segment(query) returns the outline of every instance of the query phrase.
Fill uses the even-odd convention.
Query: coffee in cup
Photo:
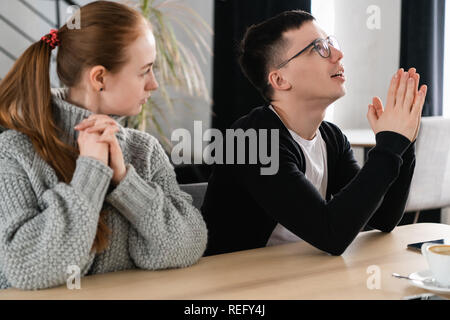
[[[450,257],[450,245],[436,245],[431,247],[430,246],[429,250],[437,254],[449,255]]]
[[[429,243],[423,244],[421,249],[423,254],[426,258],[430,269],[434,277],[439,284],[450,287],[450,245],[444,245]]]

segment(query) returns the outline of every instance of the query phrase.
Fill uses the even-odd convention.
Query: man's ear
[[[106,68],[100,65],[99,65],[92,67],[89,73],[89,80],[92,86],[95,91],[100,91],[101,88],[104,88],[105,84]]]
[[[268,80],[271,86],[276,90],[284,91],[287,90],[291,89],[291,85],[283,76],[279,70],[275,70],[270,72],[268,76]]]

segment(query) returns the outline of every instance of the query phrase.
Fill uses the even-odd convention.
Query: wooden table
[[[156,271],[133,270],[85,277],[81,279],[81,290],[70,290],[65,286],[39,291],[23,291],[15,289],[3,290],[0,294],[0,299],[236,299],[398,299],[428,291],[413,286],[406,280],[395,279],[390,275],[394,272],[404,275],[427,269],[426,259],[418,253],[405,249],[408,243],[445,238],[448,244],[450,240],[450,225],[426,223],[398,227],[392,232],[387,234],[376,231],[364,232],[359,235],[342,256],[331,256],[318,250],[305,242],[294,243],[202,258],[196,265],[183,269]],[[374,275],[368,273],[369,266],[378,266],[380,271],[380,289],[368,289],[367,280]]]
[[[370,129],[346,129],[348,130],[343,130],[344,135],[346,136],[352,147],[358,147],[369,148],[374,147],[376,143],[375,136],[372,130]]]

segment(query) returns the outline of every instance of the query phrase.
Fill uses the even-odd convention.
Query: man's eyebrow
[[[153,62],[151,62],[147,64],[142,67],[141,69],[145,69],[143,68],[149,67],[153,65]]]

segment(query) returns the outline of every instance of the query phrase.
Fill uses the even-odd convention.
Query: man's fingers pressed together
[[[394,107],[395,102],[395,98],[398,87],[398,85],[400,77],[400,70],[398,70],[393,76],[389,87],[388,92],[386,104],[386,109],[389,109]]]
[[[413,104],[415,92],[415,87],[414,89],[415,83],[415,82],[414,78],[410,77],[407,81],[407,89],[406,93],[403,107],[405,110],[405,111],[409,113],[411,110]]]
[[[409,74],[406,72],[404,72],[401,77],[399,87],[397,91],[395,107],[402,107],[404,102],[407,84],[407,81],[409,77]]]

